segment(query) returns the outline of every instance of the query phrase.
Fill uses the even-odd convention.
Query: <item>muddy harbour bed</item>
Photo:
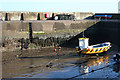
[[[2,65],[3,70],[2,77],[5,78],[21,78],[19,79],[26,78],[64,78],[68,79],[83,78],[112,78],[119,79],[120,77],[120,64],[114,62],[112,58],[113,55],[117,53],[117,51],[113,50],[115,48],[110,49],[108,52],[98,56],[94,55],[90,56],[91,55],[85,55],[77,54],[74,48],[63,48],[63,47],[59,50],[58,48],[56,53],[55,51],[54,53],[54,48],[45,48],[41,50],[37,49],[33,50],[13,51],[9,52],[3,52]]]

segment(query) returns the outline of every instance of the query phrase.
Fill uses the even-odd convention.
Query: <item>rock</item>
[[[50,62],[48,65],[45,66],[51,68],[53,65],[54,64]]]

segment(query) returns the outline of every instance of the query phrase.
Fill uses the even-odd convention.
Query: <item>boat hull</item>
[[[110,48],[111,46],[109,42],[105,43],[103,43],[90,46],[87,47],[89,48],[85,48],[81,50],[77,51],[78,53],[87,54],[99,54],[105,52],[107,52]]]
[[[94,48],[87,50],[89,49],[84,49],[80,52],[83,54],[97,54],[102,53],[108,51],[109,47],[104,47],[102,48]]]

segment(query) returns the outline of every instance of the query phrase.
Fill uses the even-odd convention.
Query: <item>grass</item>
[[[54,33],[66,33],[77,32],[81,32],[85,30],[86,29],[67,29],[65,30],[58,30],[51,32]]]
[[[43,31],[33,31],[33,34],[40,35],[41,34],[45,34],[45,32]],[[29,32],[25,31],[27,32],[23,32],[21,33],[29,34]]]
[[[64,33],[65,34],[74,32],[77,33],[75,32],[79,33],[85,30],[86,29],[65,29],[63,30],[59,30],[53,31],[49,33],[45,33],[44,31],[33,31],[33,34],[37,35],[48,34],[59,34]],[[27,32],[23,32],[21,33],[29,34],[29,32],[25,31]]]

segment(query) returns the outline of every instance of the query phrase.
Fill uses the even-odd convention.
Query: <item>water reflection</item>
[[[113,66],[113,71],[117,73],[119,73],[120,71],[120,63],[115,63]]]
[[[30,59],[30,64],[31,66],[34,65],[33,59]],[[30,73],[34,72],[34,69],[32,67],[30,70]]]
[[[93,69],[98,68],[99,68],[100,65],[104,65],[108,63],[109,57],[109,55],[106,55],[102,56],[98,56],[100,57],[94,56],[86,56],[89,58],[87,62],[86,63],[76,64],[79,68],[79,73],[87,73],[92,70],[94,70],[91,68],[95,68]],[[78,60],[77,63],[81,61],[79,60]]]
[[[88,73],[89,71],[89,67],[84,65],[80,65],[79,68],[79,72],[82,73]]]

